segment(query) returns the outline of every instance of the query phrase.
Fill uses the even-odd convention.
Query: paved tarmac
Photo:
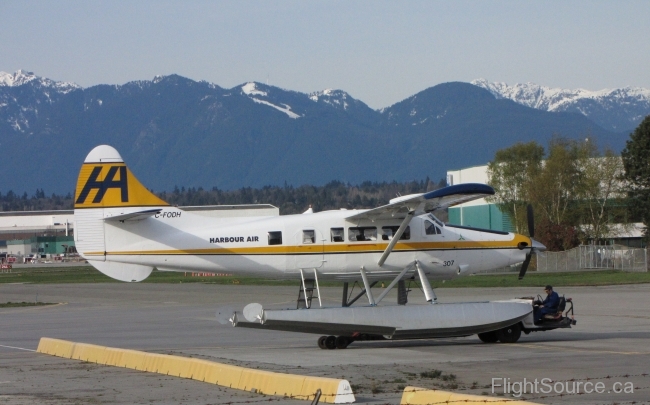
[[[261,369],[349,379],[360,403],[399,404],[402,386],[408,385],[455,390],[472,394],[492,393],[492,378],[509,378],[510,383],[539,380],[603,383],[604,393],[564,395],[539,393],[523,395],[532,401],[545,404],[579,404],[650,403],[650,376],[641,374],[650,372],[650,285],[570,288],[558,288],[558,292],[574,299],[578,324],[573,329],[523,334],[518,344],[483,344],[475,337],[429,340],[357,342],[342,350],[319,350],[314,335],[235,328],[215,322],[215,309],[229,305],[239,309],[248,303],[257,302],[276,308],[295,306],[298,288],[207,284],[138,284],[106,283],[47,285],[16,284],[0,285],[0,302],[35,301],[63,303],[57,306],[0,309],[0,403],[12,404],[209,404],[270,402],[297,404],[301,402],[237,391],[194,381],[53,357],[33,352],[42,336],[103,345],[196,357]],[[440,302],[451,302],[502,299],[539,294],[542,289],[493,288],[489,289],[437,289]],[[340,303],[340,289],[329,288],[321,290],[328,306]],[[418,290],[409,295],[410,304],[418,304],[424,299]],[[423,378],[420,373],[441,370],[443,378]],[[614,393],[613,388],[629,388],[631,382],[635,393]],[[396,297],[390,295],[384,300],[394,302]],[[494,391],[503,394],[501,386]]]

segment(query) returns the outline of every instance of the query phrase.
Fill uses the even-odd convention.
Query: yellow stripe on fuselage
[[[335,245],[331,244],[325,245],[297,245],[263,246],[232,248],[179,249],[114,251],[106,252],[107,255],[284,255],[327,254],[365,253],[382,253],[388,245],[387,243],[342,243]],[[515,239],[508,241],[471,241],[429,242],[411,242],[397,243],[392,252],[403,252],[437,250],[499,249],[513,249],[518,248],[518,243],[523,242],[530,243],[530,239],[521,235],[516,235]],[[87,252],[88,255],[101,255],[105,252]]]

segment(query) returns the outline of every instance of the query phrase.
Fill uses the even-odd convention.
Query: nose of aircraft
[[[533,250],[540,251],[544,251],[546,250],[546,246],[539,242],[531,238],[532,246]]]

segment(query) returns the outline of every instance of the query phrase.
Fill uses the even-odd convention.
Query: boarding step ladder
[[[305,278],[304,281],[304,289],[302,283],[299,289],[299,293],[297,301],[297,309],[302,309],[311,308],[311,303],[313,298],[318,298],[318,296],[313,294],[316,289],[315,284],[315,279]]]

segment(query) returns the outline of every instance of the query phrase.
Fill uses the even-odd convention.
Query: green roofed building
[[[513,232],[514,228],[508,214],[502,213],[496,204],[486,204],[482,205],[454,207],[450,208],[448,213],[449,219],[449,223],[453,225],[459,225],[487,229],[501,231]]]
[[[480,228],[493,230],[510,232],[514,231],[514,227],[508,214],[501,212],[497,204],[489,203],[484,199],[480,199],[459,205],[448,209],[449,224]],[[469,183],[477,183],[488,184],[487,165],[482,166],[476,166],[447,172],[447,183],[449,186],[458,184]]]

